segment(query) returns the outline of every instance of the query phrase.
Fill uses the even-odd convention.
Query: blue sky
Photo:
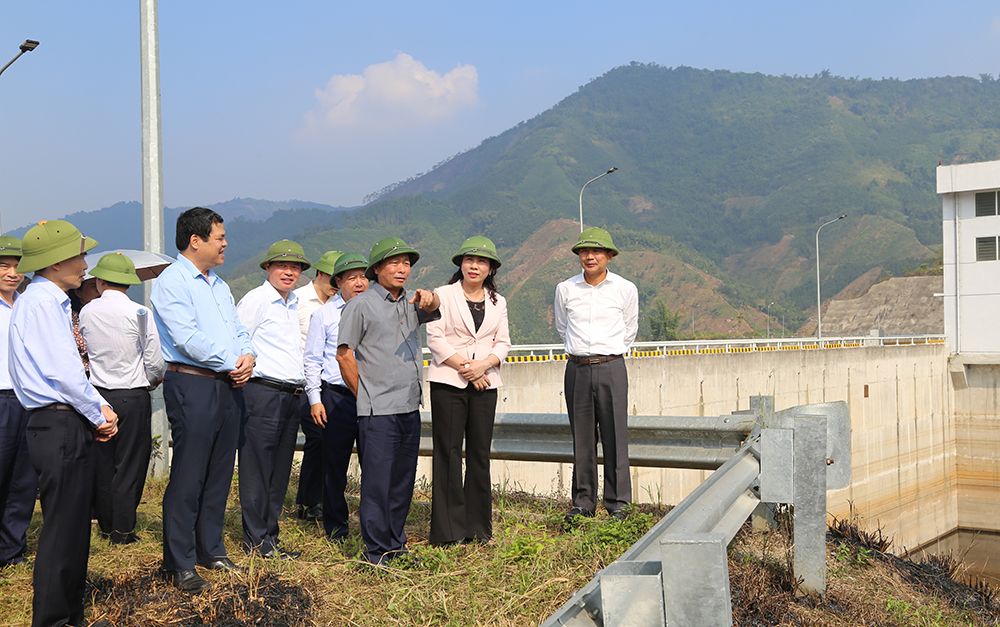
[[[427,170],[444,159],[541,112],[609,69],[634,61],[771,74],[812,75],[824,69],[841,76],[914,78],[948,75],[1000,74],[1000,6],[993,2],[686,2],[419,2],[382,2],[175,0],[159,4],[159,17],[165,202],[169,206],[209,204],[237,197],[310,201],[351,206],[382,187]],[[139,2],[12,0],[0,7],[0,66],[16,54],[25,38],[42,42],[0,76],[0,226],[6,231],[34,222],[141,198],[140,127]]]

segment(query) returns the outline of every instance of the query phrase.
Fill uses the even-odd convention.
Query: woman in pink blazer
[[[441,319],[427,324],[427,342],[433,358],[428,370],[433,428],[433,480],[430,543],[440,545],[473,542],[492,543],[492,515],[490,465],[490,451],[497,398],[497,388],[502,384],[499,369],[510,348],[506,300],[497,293],[494,277],[501,264],[492,241],[484,237],[470,237],[452,259],[459,268],[448,284],[435,290],[440,299]],[[466,446],[466,472],[464,484],[462,474],[463,438]]]

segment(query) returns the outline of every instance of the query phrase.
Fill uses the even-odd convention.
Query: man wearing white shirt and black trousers
[[[252,376],[244,391],[246,407],[245,439],[239,448],[239,484],[243,531],[243,548],[248,553],[255,552],[265,557],[275,557],[285,560],[298,558],[300,553],[279,547],[278,522],[288,485],[298,429],[302,394],[304,390],[303,357],[297,309],[298,298],[292,291],[302,272],[310,267],[301,246],[289,240],[281,240],[271,246],[260,265],[268,274],[264,284],[248,292],[237,305],[237,315],[248,330],[257,359]]]
[[[637,334],[638,308],[637,289],[633,283],[607,270],[607,265],[618,252],[606,230],[598,228],[584,230],[572,249],[579,257],[583,273],[558,284],[556,289],[554,309],[556,328],[564,342],[567,358],[564,386],[574,448],[572,491],[573,507],[565,518],[570,523],[577,516],[594,517],[597,503],[597,438],[599,430],[604,460],[604,506],[613,519],[623,520],[632,498],[628,456],[627,408],[628,381],[624,358]]]
[[[16,396],[28,412],[27,441],[32,464],[39,475],[39,495],[44,520],[38,543],[33,574],[32,627],[86,625],[83,602],[90,543],[90,515],[93,493],[93,442],[111,439],[117,432],[117,413],[87,380],[72,331],[68,290],[80,287],[87,268],[84,253],[98,243],[82,235],[73,225],[60,219],[40,223],[24,234],[20,270],[35,273],[33,281],[14,305],[9,332],[9,362],[11,379]]]
[[[86,340],[91,372],[90,382],[115,407],[119,417],[119,434],[110,441],[96,444],[95,511],[102,534],[114,544],[128,544],[139,540],[135,533],[136,511],[142,496],[152,447],[150,387],[160,383],[166,370],[158,336],[150,311],[129,299],[126,293],[129,286],[140,284],[133,262],[122,253],[111,253],[101,257],[91,274],[97,279],[97,289],[101,296],[89,302],[80,312],[80,330]]]

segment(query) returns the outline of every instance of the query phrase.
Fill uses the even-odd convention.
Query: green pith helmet
[[[34,272],[75,257],[96,247],[99,242],[83,235],[73,224],[63,220],[41,221],[26,233],[22,242],[22,255],[18,269],[19,273]]]
[[[93,277],[114,283],[128,285],[137,285],[142,282],[137,275],[134,264],[130,258],[120,252],[103,255],[94,268],[88,272]]]
[[[302,272],[312,266],[305,256],[303,249],[298,243],[286,239],[274,243],[268,250],[263,261],[259,264],[261,269],[266,269],[266,265],[271,262],[280,261],[299,262],[302,266]]]
[[[465,240],[457,253],[453,256],[452,260],[455,265],[461,266],[462,260],[465,255],[473,255],[490,259],[496,263],[498,269],[502,264],[498,257],[494,243],[488,238],[481,236],[474,236]]]
[[[349,270],[360,269],[367,271],[368,263],[362,254],[355,253],[349,253],[341,255],[338,259],[330,279],[331,285],[336,287],[335,277]]]
[[[22,258],[22,241],[17,238],[9,236],[2,236],[0,239],[0,257],[11,257]]]
[[[364,275],[371,281],[377,280],[374,268],[375,265],[387,258],[404,253],[409,254],[411,265],[415,265],[419,258],[419,253],[404,242],[398,238],[389,237],[378,241],[372,248],[369,255],[369,266]]]
[[[338,260],[343,254],[341,251],[329,251],[324,253],[321,258],[313,267],[318,270],[332,276],[335,271],[335,266]]]
[[[598,227],[594,227],[585,230],[581,233],[576,244],[572,248],[573,253],[577,253],[579,249],[586,248],[603,248],[617,255],[619,251],[614,245],[610,234],[604,229]]]

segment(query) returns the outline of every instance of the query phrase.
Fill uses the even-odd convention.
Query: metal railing
[[[824,595],[826,583],[825,506],[827,489],[846,487],[850,480],[850,423],[846,402],[812,404],[773,412],[773,397],[752,397],[749,413],[755,428],[744,446],[612,564],[601,571],[541,626],[622,627],[627,625],[695,627],[732,624],[731,605],[726,547],[749,516],[765,503],[794,503],[793,573],[803,594]]]
[[[945,334],[927,335],[879,336],[854,336],[818,338],[766,338],[648,342],[635,342],[627,356],[638,357],[731,354],[799,350],[825,350],[869,347],[908,346],[946,343]],[[561,360],[565,360],[565,350],[562,344],[513,345],[505,362],[510,363]],[[424,348],[425,363],[430,357],[430,349]]]
[[[629,458],[631,466],[682,468],[715,470],[735,454],[754,426],[753,417],[737,414],[714,417],[628,416]],[[572,435],[566,414],[536,414],[502,413],[496,415],[491,446],[491,459],[573,463]],[[431,456],[433,448],[431,416],[429,412],[421,412],[420,455]],[[598,443],[598,460],[603,460],[602,447]]]

